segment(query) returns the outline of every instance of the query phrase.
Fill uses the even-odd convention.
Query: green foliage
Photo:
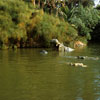
[[[74,8],[74,9],[70,18],[69,17],[69,21],[72,25],[73,24],[77,27],[79,34],[79,35],[84,36],[86,36],[87,39],[91,39],[91,35],[90,34],[98,22],[99,18],[100,20],[99,12],[95,9],[91,7],[89,8],[90,7],[83,8],[83,6],[81,5],[78,7]]]
[[[37,5],[34,7],[30,2],[26,2],[29,0],[0,0],[0,48],[4,48],[3,49],[10,47],[8,48],[14,48],[22,46],[23,47],[33,47],[33,45],[35,45],[45,47],[49,47],[50,45],[50,40],[54,38],[57,38],[60,42],[64,42],[68,44],[78,38],[79,36],[81,37],[85,37],[88,39],[90,39],[90,34],[98,22],[99,18],[100,19],[99,15],[100,15],[98,11],[95,9],[91,7],[85,7],[85,9],[82,5],[74,6],[73,8],[69,9],[68,6],[63,6],[57,10],[57,8],[54,8],[54,10],[56,10],[56,17],[53,15],[47,14],[41,10],[36,8]],[[36,0],[36,4],[40,3],[39,0]],[[57,11],[59,16],[59,14],[61,14],[60,18],[58,17],[57,16]],[[44,9],[48,10],[49,8],[47,7]],[[44,2],[44,0],[40,1],[43,2]],[[53,4],[55,3],[52,0]],[[78,29],[78,33],[77,31]]]
[[[91,32],[92,40],[92,41],[99,42],[100,42],[100,18],[98,24],[97,23],[95,29],[94,27],[92,34]],[[100,5],[96,5],[98,6],[94,9],[97,9],[100,13]],[[100,17],[100,14],[99,15]]]
[[[94,27],[92,34],[91,32],[92,41],[96,42],[100,42],[100,18],[98,24],[96,24],[95,29]],[[98,5],[97,5],[95,9],[96,9],[100,12],[100,4]],[[100,17],[100,13],[99,14]],[[95,15],[94,14],[94,16],[95,16]]]
[[[100,10],[100,5],[99,3],[96,7],[96,9]]]
[[[100,42],[100,19],[99,22],[93,30],[92,34],[91,32],[92,40],[92,41],[99,42]]]
[[[94,0],[66,0],[67,3],[70,8],[72,5],[75,6],[79,6],[79,4],[83,5],[85,7],[89,6],[93,6],[94,4]]]
[[[26,39],[27,37],[26,31],[25,29],[27,24],[28,24],[30,18],[31,12],[32,14],[32,9],[29,8],[29,5],[24,2],[25,1],[19,0],[0,0],[0,40],[3,44],[8,45],[14,43],[16,44],[16,40],[20,41],[22,39]],[[13,38],[13,42],[8,40],[12,40],[12,39],[9,38]]]
[[[33,44],[40,46],[49,47],[50,45],[50,40],[54,38],[56,38],[63,42],[67,42],[67,43],[76,37],[77,37],[77,31],[73,27],[63,20],[62,20],[57,17],[56,18],[52,15],[46,14],[44,14],[43,10],[34,10],[34,9],[28,1],[28,3],[21,0],[1,0],[0,3],[0,43],[2,46],[2,48],[5,48],[7,45],[9,48],[20,47],[32,47],[35,45]],[[67,11],[67,8],[66,9]]]
[[[44,14],[43,18],[36,26],[35,28],[36,32],[35,30],[36,34],[35,33],[34,38],[39,38],[37,39],[41,41],[38,42],[43,43],[40,45],[45,46],[46,46],[46,47],[50,45],[50,40],[54,38],[56,38],[61,41],[64,42],[68,42],[69,40],[69,38],[74,39],[76,36],[77,38],[77,31],[71,26],[66,22],[57,18],[56,18],[53,16],[52,15]],[[72,32],[71,30],[72,28]]]

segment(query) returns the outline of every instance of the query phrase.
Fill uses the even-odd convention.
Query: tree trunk
[[[40,0],[38,0],[38,5],[40,9]]]
[[[32,3],[35,7],[35,0],[31,0]]]

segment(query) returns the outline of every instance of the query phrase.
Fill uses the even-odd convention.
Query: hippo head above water
[[[45,50],[40,51],[41,54],[47,54],[49,53]]]

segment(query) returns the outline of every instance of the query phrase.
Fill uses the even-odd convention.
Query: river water
[[[0,100],[100,100],[100,60],[86,59],[88,60],[78,59],[73,58],[76,56],[80,56],[99,57],[100,59],[100,46],[93,44],[95,45],[90,45],[87,47],[83,49],[78,49],[73,52],[69,53],[61,53],[47,49],[48,53],[49,54],[45,55],[40,54],[40,50],[43,50],[41,49],[28,49],[8,50],[1,50],[0,53]],[[83,63],[88,66],[86,68],[78,67],[71,66],[67,64],[69,62],[78,62]]]

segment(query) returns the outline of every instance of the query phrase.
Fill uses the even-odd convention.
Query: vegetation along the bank
[[[54,38],[55,38],[64,43],[68,45],[73,45],[75,41],[79,40],[86,43],[89,40],[93,37],[93,39],[98,38],[100,29],[99,30],[100,22],[100,8],[98,4],[97,8],[94,8],[94,4],[93,0],[82,0],[84,1],[76,0],[0,0],[0,47],[1,49],[14,48],[21,48],[26,47],[24,48],[35,47],[50,47],[50,40]]]

